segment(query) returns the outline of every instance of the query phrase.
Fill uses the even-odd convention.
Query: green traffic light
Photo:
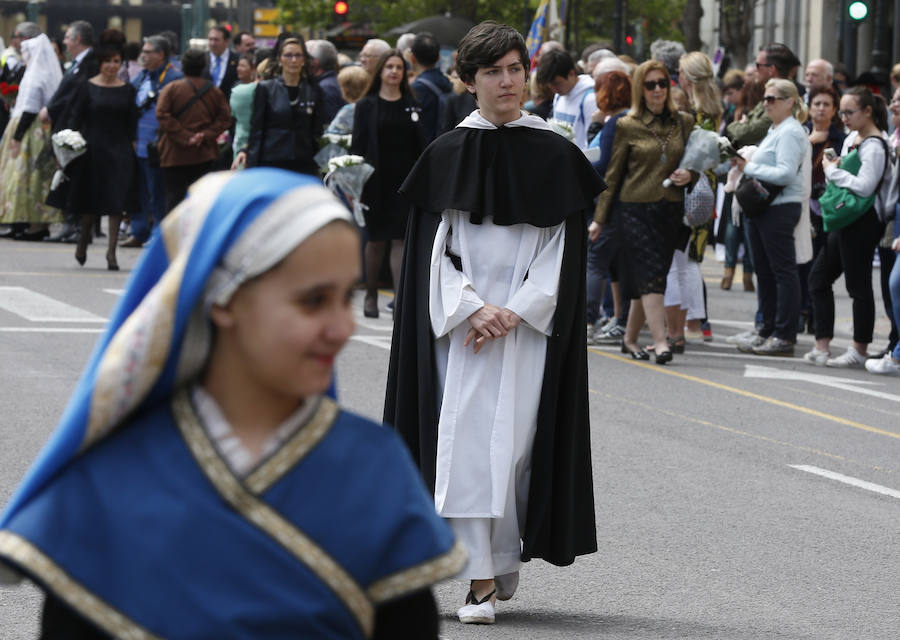
[[[867,17],[869,9],[866,2],[856,1],[850,4],[848,8],[849,16],[854,20],[860,21],[865,19]]]

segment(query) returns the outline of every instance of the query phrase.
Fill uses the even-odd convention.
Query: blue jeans
[[[753,273],[753,263],[750,245],[749,231],[746,219],[742,213],[741,218],[742,225],[738,227],[733,224],[730,205],[731,197],[726,197],[726,202],[729,206],[723,207],[723,218],[722,222],[725,226],[724,244],[725,248],[725,266],[731,268],[736,267],[740,245],[743,241],[744,247],[743,269],[745,273]]]
[[[610,283],[618,280],[614,262],[617,256],[619,244],[617,227],[612,221],[602,226],[600,237],[595,242],[587,241],[587,271],[586,310],[587,322],[592,324],[597,322],[601,315],[601,307],[607,316],[613,316],[613,301]],[[607,285],[604,290],[604,283]]]
[[[139,168],[140,204],[140,211],[130,213],[131,234],[142,241],[146,241],[149,237],[151,229],[151,218],[157,224],[162,220],[166,213],[166,199],[165,188],[162,178],[162,174],[160,168],[150,167],[146,158],[138,157]]]
[[[900,259],[896,259],[890,274],[889,281],[890,293],[894,319],[900,319]],[[900,360],[900,342],[894,348],[892,354],[895,359]]]

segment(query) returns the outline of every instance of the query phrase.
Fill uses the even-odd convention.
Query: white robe
[[[436,341],[437,390],[441,405],[439,417],[435,487],[435,500],[438,513],[447,518],[502,518],[506,512],[509,491],[527,499],[531,446],[536,428],[546,353],[546,336],[550,334],[555,313],[565,236],[564,224],[544,229],[525,224],[495,226],[487,216],[481,225],[472,224],[467,213],[448,209],[444,212],[434,241],[431,264],[429,310]],[[506,337],[487,342],[478,354],[462,344],[469,328],[468,317],[487,303],[513,310],[523,322]],[[457,271],[445,251],[461,257],[462,271]]]

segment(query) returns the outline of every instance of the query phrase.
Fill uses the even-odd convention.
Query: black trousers
[[[759,306],[763,322],[759,335],[765,338],[772,336],[795,343],[800,309],[800,282],[793,234],[801,214],[801,203],[786,203],[770,207],[761,214],[748,221],[753,260],[757,277]]]
[[[215,164],[211,161],[189,165],[182,165],[162,168],[163,179],[166,198],[166,213],[171,212],[186,196],[189,186],[212,170]]]
[[[809,275],[809,285],[813,306],[815,322],[815,335],[816,339],[833,338],[835,309],[832,286],[843,272],[848,293],[852,300],[853,340],[862,344],[868,344],[872,341],[875,318],[875,307],[872,278],[872,266],[875,250],[884,232],[884,224],[879,221],[875,212],[872,208],[848,226],[828,233],[825,245],[816,258]]]

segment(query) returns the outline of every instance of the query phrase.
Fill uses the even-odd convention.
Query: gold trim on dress
[[[70,576],[49,557],[27,540],[9,531],[0,531],[0,553],[29,571],[33,576],[67,604],[113,637],[122,640],[162,640],[157,636],[151,633],[118,611],[89,591]]]
[[[245,484],[256,495],[262,494],[280,479],[326,436],[340,411],[335,402],[329,398],[323,397],[308,423],[301,428],[274,454],[259,467],[245,478]]]
[[[194,410],[187,391],[181,390],[175,395],[172,404],[176,424],[201,469],[224,499],[242,515],[279,543],[327,584],[353,615],[366,637],[371,637],[374,627],[374,608],[366,594],[349,573],[315,542],[268,505],[255,496],[236,478],[222,459],[209,439]]]
[[[375,603],[379,604],[427,587],[439,581],[450,577],[460,572],[463,568],[467,559],[467,552],[458,540],[451,549],[444,554],[417,566],[405,569],[373,583],[367,590],[368,597]]]

